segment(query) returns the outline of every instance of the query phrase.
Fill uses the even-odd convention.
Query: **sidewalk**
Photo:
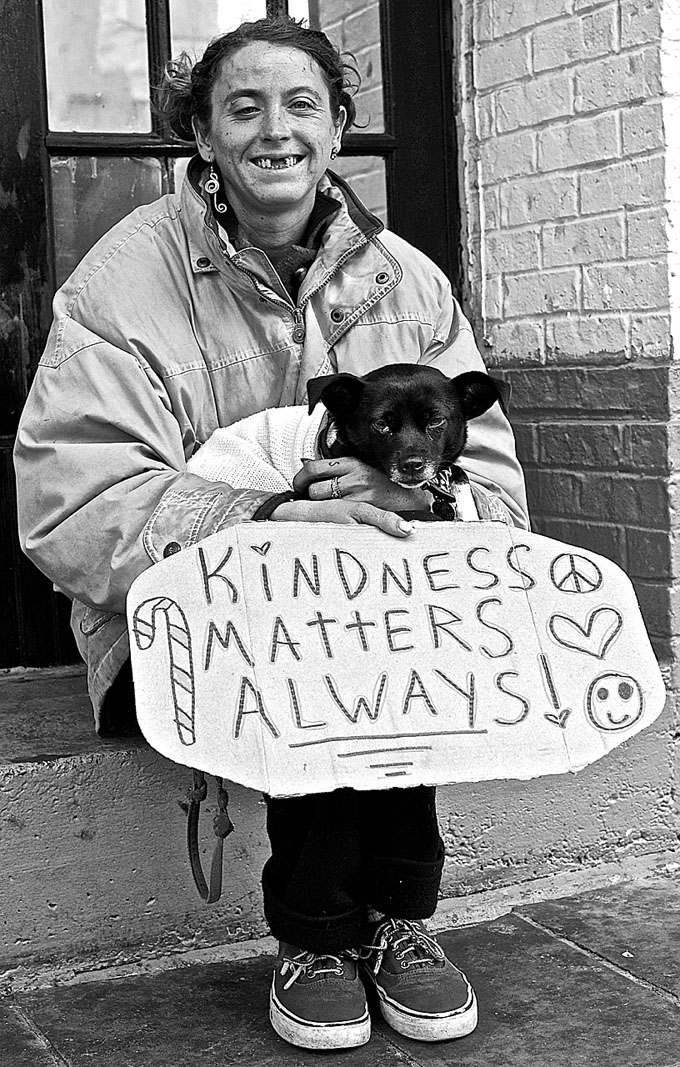
[[[185,964],[179,956],[148,973],[114,978],[115,971],[81,975],[70,984],[15,993],[0,1000],[0,1063],[5,1067],[203,1067],[236,1064],[252,1067],[342,1063],[359,1067],[412,1067],[448,1064],[469,1067],[680,1067],[680,863],[664,858],[643,878],[548,902],[520,906],[497,919],[438,933],[440,943],[473,981],[480,1004],[480,1024],[475,1034],[454,1043],[424,1044],[399,1037],[374,1014],[372,1041],[361,1049],[340,1053],[314,1053],[292,1048],[276,1036],[268,1024],[266,1004],[273,956],[255,946],[255,959]]]

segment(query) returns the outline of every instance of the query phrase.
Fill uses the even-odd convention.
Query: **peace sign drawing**
[[[550,568],[551,581],[560,592],[582,594],[596,591],[602,584],[603,578],[602,573],[594,561],[584,556],[573,553],[564,553],[557,556],[553,561]]]

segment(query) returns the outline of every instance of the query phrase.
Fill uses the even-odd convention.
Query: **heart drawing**
[[[611,607],[600,607],[593,610],[588,617],[584,627],[568,616],[556,614],[551,617],[548,624],[549,631],[554,639],[559,645],[602,659],[613,642],[618,636],[623,626],[623,618],[619,611]]]
[[[545,713],[544,718],[553,724],[563,729],[566,729],[566,723],[571,713],[571,709],[566,708],[554,713]]]

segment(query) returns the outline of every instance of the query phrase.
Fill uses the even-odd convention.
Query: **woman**
[[[95,246],[55,298],[55,321],[23,415],[16,448],[21,538],[27,555],[73,600],[73,629],[88,667],[88,680],[99,731],[119,730],[130,683],[124,601],[133,579],[150,564],[236,522],[253,518],[371,524],[398,538],[410,529],[394,514],[399,508],[430,507],[432,493],[401,489],[357,460],[312,461],[295,481],[296,493],[277,496],[204,480],[186,471],[187,460],[215,429],[267,408],[304,402],[307,379],[336,370],[360,373],[397,360],[432,364],[449,375],[483,366],[471,333],[444,277],[425,256],[383,228],[342,181],[326,171],[355,115],[342,60],[325,36],[286,18],[249,24],[212,42],[196,67],[171,66],[163,103],[178,135],[195,136],[197,148],[181,192],[133,212]],[[301,1047],[341,1048],[368,1041],[370,1025],[359,969],[378,990],[384,1016],[400,1032],[428,1041],[467,1034],[476,1025],[476,1003],[470,986],[421,925],[435,910],[443,860],[433,789],[423,788],[358,793],[350,791],[267,802],[272,853],[263,873],[265,915],[281,944],[270,995],[272,1023],[279,1034]],[[497,405],[472,424],[462,463],[477,499],[522,527],[527,522],[523,483],[508,423]]]

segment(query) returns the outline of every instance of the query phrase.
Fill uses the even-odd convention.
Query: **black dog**
[[[482,372],[469,371],[450,379],[433,367],[399,363],[381,367],[361,377],[343,373],[311,379],[308,383],[309,411],[321,400],[332,416],[337,436],[327,451],[328,457],[353,456],[382,471],[393,481],[403,487],[414,489],[427,485],[443,470],[452,468],[465,447],[468,421],[482,415],[497,400],[504,404],[510,389],[506,384]],[[417,513],[420,518],[434,516]]]

